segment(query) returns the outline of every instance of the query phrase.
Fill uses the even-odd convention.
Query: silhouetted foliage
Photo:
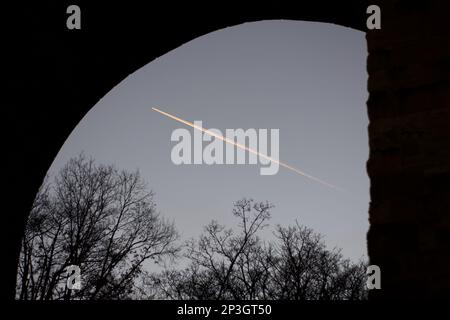
[[[320,235],[297,223],[289,227],[275,226],[273,240],[263,242],[257,233],[268,226],[272,205],[267,202],[257,202],[245,198],[234,203],[232,213],[239,220],[236,228],[227,228],[213,220],[206,226],[198,239],[192,239],[185,244],[183,259],[179,258],[180,247],[176,245],[177,234],[173,225],[163,220],[156,211],[152,192],[148,191],[138,172],[131,173],[118,170],[112,166],[98,165],[81,155],[68,162],[51,183],[46,180],[36,198],[29,217],[22,244],[17,281],[17,298],[27,300],[82,299],[175,299],[253,300],[260,299],[285,300],[357,300],[366,298],[365,279],[365,262],[353,263],[342,256],[339,250],[327,249]],[[68,290],[67,285],[67,268],[70,264],[79,266],[82,272],[82,285],[80,290]],[[149,273],[147,261],[158,263],[170,261],[161,272]]]
[[[156,211],[152,192],[148,192],[138,172],[119,171],[112,166],[96,165],[93,160],[87,160],[81,155],[77,158],[71,159],[56,177],[52,185],[46,181],[39,191],[30,214],[23,239],[19,265],[17,287],[17,298],[37,300],[66,299],[122,299],[129,298],[135,290],[135,280],[142,274],[144,262],[150,259],[156,260],[175,255],[178,249],[174,244],[177,234],[173,225],[163,220]],[[70,265],[78,265],[82,271],[82,283],[81,290],[68,290],[66,284],[66,268]]]
[[[191,240],[187,246],[186,259],[190,262],[184,270],[167,269],[160,273],[151,275],[146,279],[147,293],[148,297],[162,299],[250,299],[303,300],[357,300],[366,298],[365,281],[365,263],[354,264],[343,258],[338,249],[328,250],[321,237],[310,229],[296,223],[294,226],[285,227],[277,226],[274,232],[276,241],[264,242],[258,237],[257,232],[266,226],[272,206],[268,203],[244,199],[234,203],[233,214],[239,219],[238,232],[228,229],[214,221],[205,227],[204,232],[198,240]]]

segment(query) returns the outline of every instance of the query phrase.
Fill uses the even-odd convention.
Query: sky
[[[368,149],[366,101],[368,97],[366,63],[367,51],[364,33],[350,28],[324,23],[282,20],[247,23],[219,30],[197,38],[152,61],[122,81],[100,100],[87,114],[69,136],[49,170],[52,177],[69,159],[83,153],[98,163],[113,164],[119,169],[134,170],[138,169],[151,190],[155,191],[155,202],[162,216],[174,222],[183,240],[198,236],[204,226],[213,219],[230,227],[238,223],[231,213],[233,202],[244,197],[274,203],[270,225],[292,225],[296,220],[322,234],[327,246],[341,248],[344,256],[356,261],[367,256],[366,235],[368,228],[369,181],[366,171]],[[274,175],[260,175],[260,164],[222,165],[175,165],[171,160],[171,150],[177,143],[170,140],[174,129],[187,128],[193,135],[193,130],[152,110],[153,106],[189,121],[202,121],[205,128],[230,129],[279,129],[279,157],[282,161],[346,191],[342,192],[311,180],[283,167]],[[271,239],[273,229],[266,229],[261,233],[262,239]]]

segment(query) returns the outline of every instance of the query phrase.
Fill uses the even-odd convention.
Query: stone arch
[[[11,103],[7,118],[12,137],[7,144],[9,156],[7,180],[10,185],[6,197],[16,205],[5,213],[8,226],[5,232],[4,250],[5,282],[1,289],[3,298],[13,299],[16,269],[22,231],[32,202],[48,167],[71,131],[91,107],[114,86],[131,73],[160,55],[196,37],[231,25],[258,20],[282,19],[330,22],[365,31],[367,1],[349,1],[332,4],[321,1],[309,1],[295,6],[271,4],[254,7],[226,4],[212,8],[197,6],[156,8],[143,5],[139,8],[125,8],[113,5],[82,4],[83,19],[81,31],[65,30],[65,3],[23,8],[18,19],[27,36],[12,40],[11,45],[17,48],[19,70],[11,80],[15,101]],[[397,0],[380,2],[383,14],[382,30],[367,32],[368,49],[369,97],[368,103],[370,156],[367,166],[371,183],[370,230],[368,236],[368,248],[371,263],[381,265],[383,290],[373,293],[372,297],[395,298],[401,295],[406,298],[448,296],[450,260],[442,252],[448,252],[448,213],[450,208],[448,183],[450,156],[444,151],[449,149],[449,106],[448,52],[447,38],[449,3],[432,1],[427,4]]]

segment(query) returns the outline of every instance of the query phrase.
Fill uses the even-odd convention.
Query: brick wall
[[[368,251],[371,263],[381,267],[382,290],[371,292],[370,298],[417,298],[450,297],[450,101],[450,40],[448,35],[450,16],[450,1],[382,1],[380,5],[382,14],[382,29],[367,32],[369,54],[367,64],[369,76],[368,86],[369,96],[368,100],[370,157],[367,163],[367,170],[371,180],[370,227],[368,234]]]

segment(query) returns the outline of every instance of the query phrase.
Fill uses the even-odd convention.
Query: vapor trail
[[[152,110],[157,112],[163,115],[176,121],[184,124],[193,128],[201,131],[209,135],[219,139],[227,143],[234,145],[239,148],[274,162],[285,168],[286,168],[296,173],[319,183],[328,187],[341,191],[343,191],[342,189],[336,186],[326,182],[320,179],[310,175],[296,168],[289,165],[278,160],[268,156],[244,145],[238,143],[221,135],[199,126],[193,123],[180,118],[169,113],[163,111],[157,108],[152,107]]]

